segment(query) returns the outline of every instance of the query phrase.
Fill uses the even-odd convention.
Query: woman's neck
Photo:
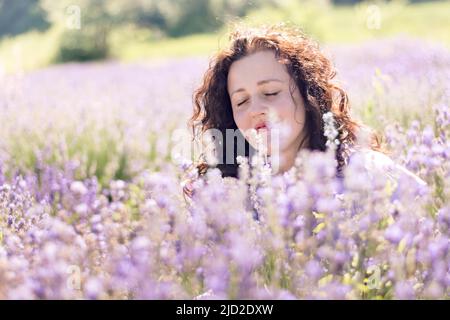
[[[288,148],[283,152],[281,152],[281,153],[279,161],[278,171],[274,173],[277,174],[283,174],[283,173],[288,171],[289,170],[295,165],[295,161],[297,157],[299,150],[310,147],[309,146],[309,140],[310,139],[306,138],[299,143],[301,144],[295,144]]]

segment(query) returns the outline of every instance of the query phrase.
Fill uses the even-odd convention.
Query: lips
[[[258,131],[258,130],[263,129],[265,128],[266,130],[267,126],[266,122],[259,122],[255,127],[254,129]]]

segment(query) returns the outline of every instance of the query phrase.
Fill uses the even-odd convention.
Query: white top
[[[363,161],[366,172],[370,179],[374,179],[380,174],[385,176],[395,183],[401,178],[411,179],[410,180],[416,183],[420,186],[425,186],[428,184],[426,182],[403,166],[396,163],[388,156],[380,152],[369,149],[361,149],[350,156],[350,162],[355,161]]]

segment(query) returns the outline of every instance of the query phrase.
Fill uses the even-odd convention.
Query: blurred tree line
[[[49,23],[46,19],[46,12],[40,7],[39,0],[0,0],[0,37],[7,35],[14,36],[25,32],[31,29],[44,30],[49,27]]]
[[[229,18],[245,16],[249,11],[264,6],[276,6],[284,0],[114,0],[0,0],[0,38],[7,36],[14,36],[32,30],[44,30],[52,26],[61,26],[63,31],[61,35],[57,60],[63,61],[99,59],[108,56],[108,39],[112,29],[131,24],[141,28],[147,28],[168,37],[178,37],[191,34],[215,31],[224,25]],[[355,0],[329,0],[336,4],[353,4],[361,1]],[[410,1],[416,2],[421,0]]]
[[[0,0],[0,38],[7,36],[14,36],[30,30],[43,30],[55,25],[60,26],[64,29],[61,39],[59,54],[56,60],[63,61],[100,59],[108,56],[108,38],[111,31],[124,25],[132,24],[138,27],[155,30],[157,34],[169,37],[178,37],[190,34],[215,31],[223,25],[229,17],[242,17],[251,9],[255,9],[263,5],[276,5],[277,0],[123,0]]]

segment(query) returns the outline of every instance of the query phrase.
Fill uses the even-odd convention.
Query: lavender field
[[[174,133],[186,127],[192,111],[192,94],[208,65],[208,58],[192,58],[124,64],[113,62],[59,65],[36,71],[0,76],[0,299],[448,299],[450,282],[450,52],[437,44],[398,37],[355,45],[325,47],[337,66],[339,80],[348,91],[354,115],[384,135],[392,159],[424,179],[426,185],[414,184],[401,177],[395,183],[380,176],[367,176],[359,157],[346,168],[344,181],[334,179],[333,158],[328,154],[302,152],[298,166],[284,176],[272,176],[258,165],[251,169],[243,162],[240,180],[222,179],[218,170],[210,170],[206,177],[194,183],[195,194],[192,199],[183,197],[183,180],[197,174],[188,169],[191,160],[173,155]]]

